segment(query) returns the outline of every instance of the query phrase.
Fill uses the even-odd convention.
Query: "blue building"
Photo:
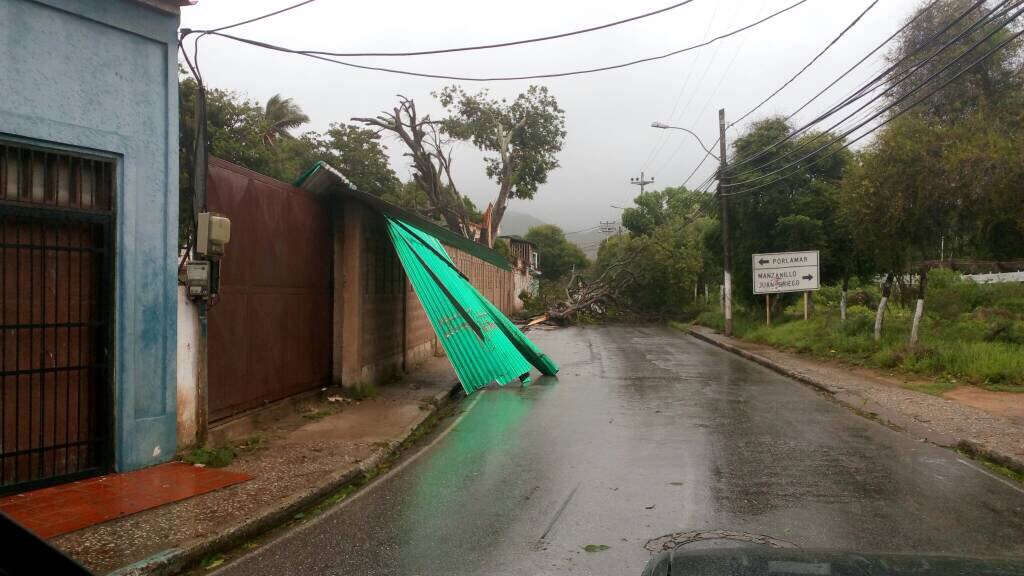
[[[178,112],[176,38],[180,0],[0,0],[0,493],[111,471],[126,471],[169,460],[175,455],[176,253],[178,205]]]

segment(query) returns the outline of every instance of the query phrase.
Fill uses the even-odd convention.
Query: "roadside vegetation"
[[[793,297],[780,315],[772,318],[772,327],[765,326],[764,311],[741,307],[734,316],[734,334],[740,338],[781,348],[903,374],[923,376],[934,379],[934,385],[922,387],[923,392],[940,393],[961,384],[977,385],[990,390],[1024,392],[1024,284],[976,284],[949,270],[932,270],[928,275],[930,305],[922,321],[920,342],[913,347],[908,343],[914,311],[909,300],[895,295],[887,316],[887,328],[878,342],[873,337],[874,307],[880,299],[880,289],[872,284],[856,287],[851,292],[846,322],[841,321],[839,309],[840,287],[826,287],[814,294],[813,316],[804,322],[802,300]],[[693,323],[721,330],[724,320],[716,304],[695,315]]]
[[[737,138],[729,138],[728,166],[692,188],[681,186],[641,193],[622,214],[621,224],[629,233],[605,240],[589,273],[591,278],[613,272],[624,279],[614,293],[579,317],[635,317],[690,322],[723,329],[718,295],[723,277],[721,199],[715,192],[717,180],[728,197],[735,335],[748,340],[875,368],[932,379],[922,390],[936,394],[966,382],[993,390],[1024,391],[1024,283],[978,284],[959,273],[1024,270],[1024,72],[1020,65],[1024,54],[1017,27],[988,31],[969,0],[940,0],[920,7],[885,56],[886,71],[879,77],[879,105],[888,105],[870,138],[851,146],[861,133],[845,132],[841,120],[822,132],[787,115],[754,120]],[[821,290],[813,294],[811,319],[804,321],[801,294],[773,295],[769,301],[752,291],[752,253],[819,250]],[[938,50],[960,36],[985,48],[1002,48],[967,66],[959,50]],[[939,91],[916,96],[913,87],[932,77],[947,79]],[[772,327],[765,326],[766,306],[770,306]]]

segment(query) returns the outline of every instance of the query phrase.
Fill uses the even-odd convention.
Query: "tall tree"
[[[308,133],[305,137],[313,142],[318,154],[323,159],[343,173],[357,189],[382,197],[397,193],[402,184],[390,165],[385,146],[381,144],[379,133],[373,130],[339,122],[331,124],[324,134]]]
[[[497,195],[492,205],[490,239],[494,239],[510,199],[532,199],[541,185],[547,182],[548,174],[559,166],[557,155],[561,150],[566,136],[564,112],[545,86],[531,86],[511,101],[491,97],[487,89],[470,95],[459,86],[450,86],[435,94],[439,101],[451,114],[442,124],[444,131],[455,139],[472,142],[479,149],[492,155],[485,157],[487,175],[498,183]]]
[[[888,273],[882,293],[887,296],[893,276],[907,273],[912,262],[920,262],[917,305],[911,333],[911,344],[915,344],[923,311],[928,259],[937,258],[943,245],[946,253],[964,256],[1013,257],[1024,253],[1024,160],[1018,146],[1024,134],[1024,76],[1021,71],[1022,45],[1017,40],[970,68],[964,66],[1008,38],[1013,27],[1000,30],[972,51],[963,62],[951,65],[934,84],[963,74],[925,101],[908,100],[900,110],[905,114],[891,122],[855,162],[843,183],[843,209],[858,232],[858,243],[864,253],[870,253],[877,266]],[[969,0],[941,0],[919,8],[913,21],[902,34],[887,58],[898,66],[889,79],[892,98],[897,98],[949,63],[998,26],[994,24],[979,27],[944,52],[936,50],[993,10],[1002,10],[1001,5],[983,4],[975,8]],[[876,338],[880,337],[884,312],[884,298],[876,314]],[[911,67],[922,62],[921,69],[910,73]],[[936,53],[933,61],[923,60]]]
[[[559,280],[573,269],[580,270],[586,267],[588,261],[581,249],[567,240],[562,229],[554,225],[546,224],[530,228],[524,238],[537,246],[539,266],[545,280]]]
[[[783,118],[769,118],[753,123],[748,132],[734,142],[733,169],[729,182],[739,184],[749,181],[750,191],[745,193],[743,185],[732,187],[728,191],[740,193],[730,198],[730,219],[734,256],[734,281],[741,289],[736,291],[737,299],[756,303],[751,290],[741,288],[752,286],[752,268],[750,253],[796,250],[819,250],[821,259],[822,282],[840,281],[851,272],[846,267],[847,254],[840,252],[841,247],[847,244],[843,235],[845,229],[839,221],[839,203],[838,184],[851,156],[848,151],[838,149],[838,143],[815,154],[777,175],[768,174],[795,161],[833,138],[831,134],[809,133],[786,142],[761,155],[762,151],[791,131],[791,127]]]
[[[268,146],[273,147],[281,138],[293,138],[291,131],[309,122],[309,118],[291,98],[284,98],[278,93],[269,98],[262,110],[259,126],[261,140]]]
[[[320,157],[313,142],[307,137],[280,139],[274,147],[266,146],[263,136],[264,108],[234,91],[207,88],[207,128],[211,154],[263,174],[285,181],[291,181]],[[192,227],[192,199],[194,195],[190,175],[192,168],[192,149],[195,132],[194,114],[197,85],[194,79],[183,74],[179,79],[179,112],[180,202],[179,241],[184,245]]]
[[[600,248],[595,266],[598,274],[624,262],[622,272],[633,280],[622,287],[616,296],[637,312],[662,315],[678,315],[694,301],[694,293],[702,279],[706,279],[711,264],[705,238],[713,228],[713,220],[705,214],[713,213],[711,195],[693,191],[680,187],[642,193],[633,200],[636,206],[623,210],[622,223],[631,234],[609,238]]]
[[[1007,13],[1013,14],[1017,6],[1006,7],[994,2],[987,2],[972,9],[976,0],[939,0],[919,6],[910,18],[914,20],[898,37],[887,58],[895,67],[888,79],[891,86],[890,99],[896,100],[952,62],[978,41],[983,43],[972,50],[958,63],[951,66],[933,81],[937,84],[962,71],[966,65],[1005,40],[1012,34],[1013,26],[1002,29],[983,42],[982,39],[1004,21]],[[985,106],[995,104],[1012,92],[1012,87],[1021,82],[1020,61],[1023,44],[1020,39],[976,65],[921,105],[915,106],[917,112],[937,118],[952,120]],[[967,30],[993,11],[1000,16],[994,22]],[[964,32],[966,36],[939,53],[940,48]],[[912,97],[902,103],[898,109],[909,107],[918,98]],[[921,65],[915,72],[910,69]]]
[[[670,187],[657,191],[644,192],[633,199],[634,207],[628,207],[623,211],[621,219],[622,224],[632,235],[650,235],[658,228],[677,218],[692,219],[702,212],[711,213],[713,208],[713,201],[710,195],[689,190],[681,186],[676,188]]]
[[[413,180],[426,195],[435,217],[442,219],[451,230],[469,238],[468,216],[463,198],[456,188],[451,174],[452,154],[450,144],[444,137],[437,122],[432,120],[429,115],[419,115],[414,100],[399,95],[399,104],[390,111],[385,111],[375,117],[353,118],[353,120],[395,134],[404,144],[408,151],[404,154],[412,160]]]

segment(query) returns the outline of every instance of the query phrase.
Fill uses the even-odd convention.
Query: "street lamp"
[[[661,129],[673,129],[683,131],[693,136],[698,142],[701,147],[711,156],[718,160],[720,160],[703,142],[697,134],[686,128],[676,126],[672,126],[661,122],[651,122],[651,127]]]
[[[719,200],[721,208],[721,218],[723,249],[723,300],[724,332],[726,336],[731,336],[733,329],[732,304],[732,271],[731,246],[729,229],[727,194],[721,194],[722,182],[725,178],[725,160],[726,154],[725,129],[725,112],[722,108],[719,112],[719,129],[720,135],[717,143],[720,147],[720,155],[715,155],[703,142],[697,134],[686,128],[673,126],[660,122],[652,122],[651,127],[661,129],[673,129],[683,131],[693,136],[708,155],[719,161],[720,165],[718,173],[719,177]]]

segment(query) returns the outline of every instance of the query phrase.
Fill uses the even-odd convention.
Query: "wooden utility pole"
[[[727,162],[726,151],[727,153],[726,136],[725,109],[719,109],[719,116],[720,136],[719,140],[720,148],[720,165],[718,177],[718,190],[721,212],[721,228],[723,247],[723,291],[724,331],[726,336],[731,336],[733,332],[732,297],[732,286],[731,282],[732,272],[731,245],[728,216],[728,202],[723,187]]]
[[[639,185],[641,194],[644,194],[644,189],[646,185],[654,183],[654,178],[646,179],[643,170],[639,178],[633,177],[630,179],[630,183],[634,185]]]

